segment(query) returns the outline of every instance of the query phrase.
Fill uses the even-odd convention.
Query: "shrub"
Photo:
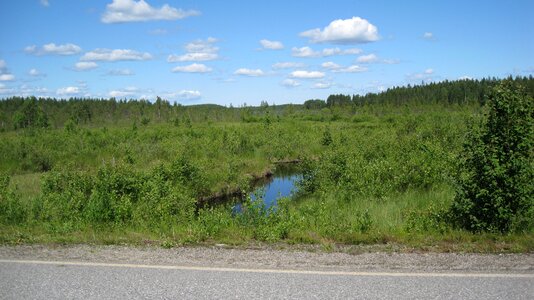
[[[458,181],[458,188],[455,200],[450,210],[454,223],[458,226],[471,231],[483,231],[506,232],[526,229],[525,219],[532,212],[534,199],[534,103],[533,98],[525,93],[524,89],[514,83],[510,80],[506,80],[494,88],[488,99],[487,105],[488,109],[487,118],[480,127],[473,129],[464,147]]]

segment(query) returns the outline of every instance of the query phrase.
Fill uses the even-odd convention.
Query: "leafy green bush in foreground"
[[[462,173],[459,179],[459,188],[451,210],[451,215],[460,227],[473,231],[489,231],[504,232],[525,230],[534,223],[534,101],[532,97],[527,95],[522,88],[510,81],[504,81],[494,89],[487,102],[489,111],[487,118],[482,127],[473,131],[464,147],[462,169]]]

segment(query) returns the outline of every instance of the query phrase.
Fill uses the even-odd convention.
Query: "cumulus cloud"
[[[397,64],[401,62],[397,59],[385,59],[384,58],[383,63],[388,64]]]
[[[343,49],[337,48],[326,48],[321,51],[316,51],[309,47],[305,46],[300,48],[294,47],[292,49],[292,55],[295,57],[304,57],[308,58],[319,57],[325,57],[337,55],[355,55],[360,54],[363,50],[356,48]]]
[[[333,70],[341,68],[341,66],[333,62],[332,62],[328,61],[330,62],[325,62],[321,64],[321,67],[327,69]]]
[[[0,94],[8,94],[13,93],[14,90],[1,83],[0,84]]]
[[[422,72],[418,73],[415,73],[407,74],[406,77],[408,81],[413,81],[411,82],[420,81],[433,81],[435,80],[435,76],[434,71],[432,68],[428,68]]]
[[[283,69],[296,68],[300,68],[305,67],[305,64],[301,63],[291,62],[280,62],[272,65],[272,68],[275,69]]]
[[[179,98],[186,100],[196,100],[201,98],[201,94],[200,91],[196,90],[182,90],[177,93],[171,94]]]
[[[310,71],[298,70],[290,73],[290,77],[294,78],[309,79],[315,79],[322,78],[326,75],[322,72],[318,71]]]
[[[135,74],[132,70],[128,69],[114,69],[107,72],[107,75],[114,76],[128,76],[135,75]]]
[[[357,73],[364,72],[368,70],[366,67],[362,67],[357,65],[352,65],[344,68],[340,68],[333,70],[333,72],[342,73]]]
[[[15,76],[11,74],[7,68],[7,65],[5,61],[4,60],[0,60],[0,81],[13,81],[15,78]]]
[[[298,80],[290,79],[286,79],[282,81],[281,84],[286,87],[291,87],[291,88],[295,87],[300,86],[300,82],[296,81]]]
[[[378,57],[374,54],[370,54],[366,55],[363,55],[358,57],[357,60],[358,63],[371,63],[376,62],[378,61]]]
[[[297,57],[320,57],[321,55],[321,53],[313,50],[309,47],[305,46],[300,48],[294,47],[292,49],[292,56]]]
[[[139,90],[139,88],[135,87],[125,87],[127,88],[117,90],[113,90],[108,93],[109,97],[122,98],[131,97],[135,95]]]
[[[196,73],[208,73],[212,71],[212,69],[203,64],[200,64],[195,63],[185,66],[178,66],[172,69],[172,72],[177,72]]]
[[[327,89],[331,87],[332,85],[331,83],[327,82],[318,82],[314,84],[313,84],[312,88],[317,89]]]
[[[142,0],[137,1],[133,0],[114,0],[106,6],[106,10],[100,19],[104,23],[144,22],[144,21],[167,20],[173,20],[182,19],[187,17],[200,15],[200,12],[193,10],[187,10],[187,11],[177,8],[172,7],[166,4],[159,8],[151,7],[146,1]]]
[[[280,50],[284,48],[284,46],[281,42],[277,41],[271,41],[266,39],[262,39],[261,41],[260,39],[260,44],[262,45],[263,49],[278,50]]]
[[[111,61],[109,62],[118,61],[131,61],[148,60],[152,59],[152,55],[144,51],[144,53],[133,50],[127,49],[96,49],[86,53],[79,60],[86,61]]]
[[[47,75],[34,68],[33,68],[28,71],[28,75],[29,75],[33,77],[44,77]]]
[[[214,45],[218,40],[214,38],[210,37],[205,40],[198,40],[188,43],[185,47],[186,53],[182,55],[178,55],[172,54],[168,56],[167,61],[170,62],[198,61],[208,61],[215,60],[219,58],[218,54],[219,48]]]
[[[364,43],[376,41],[379,39],[378,31],[377,27],[365,19],[358,17],[353,17],[350,19],[340,19],[332,21],[329,25],[322,29],[318,28],[313,29],[300,33],[301,37],[309,38],[311,43],[322,43],[345,44],[351,44]]]
[[[355,55],[359,54],[363,52],[361,49],[357,48],[342,49],[338,48],[327,48],[322,50],[322,56],[326,56],[343,55]]]
[[[64,96],[73,95],[79,94],[81,91],[79,87],[73,86],[67,86],[69,87],[65,87],[57,89],[56,94],[60,96]]]
[[[175,55],[173,54],[169,55],[167,61],[170,62],[175,62],[196,61],[209,61],[214,60],[218,58],[218,55],[214,53],[187,53],[183,55]]]
[[[40,47],[33,45],[25,47],[24,51],[29,54],[38,55],[61,55],[65,56],[70,55],[74,55],[79,53],[83,50],[79,46],[71,43],[57,45],[54,43],[50,43],[44,45]]]
[[[11,74],[0,74],[0,81],[13,81],[15,78],[15,76]]]
[[[135,93],[136,92],[131,91],[113,90],[109,92],[109,97],[120,98],[130,97],[134,95]]]
[[[98,67],[98,66],[99,65],[94,62],[90,62],[82,61],[84,62],[79,62],[75,63],[74,68],[72,68],[76,71],[86,71],[94,69]]]
[[[219,48],[213,45],[218,41],[217,39],[212,37],[209,37],[205,40],[196,40],[187,44],[186,44],[185,48],[187,52],[193,52],[210,53],[214,53],[218,52]]]
[[[235,75],[239,75],[255,77],[262,76],[265,74],[261,69],[254,69],[240,68],[234,72]]]

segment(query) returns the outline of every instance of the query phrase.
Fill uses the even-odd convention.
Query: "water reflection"
[[[277,200],[283,197],[292,197],[297,191],[297,184],[303,177],[299,169],[298,171],[295,167],[279,166],[275,172],[274,175],[257,183],[255,190],[248,194],[253,201],[263,200],[265,210],[277,205]],[[234,207],[234,212],[241,212],[241,204],[237,203]]]

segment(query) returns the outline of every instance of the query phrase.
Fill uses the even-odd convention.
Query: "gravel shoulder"
[[[120,263],[151,265],[195,266],[206,267],[262,269],[282,269],[332,271],[345,271],[442,272],[521,273],[534,273],[534,254],[473,254],[451,253],[429,253],[373,252],[371,248],[361,249],[352,247],[334,252],[325,252],[313,247],[281,249],[271,246],[263,246],[252,249],[232,248],[222,245],[213,246],[179,247],[168,249],[152,246],[135,247],[131,246],[56,245],[21,245],[17,246],[0,246],[0,260],[30,260]]]

